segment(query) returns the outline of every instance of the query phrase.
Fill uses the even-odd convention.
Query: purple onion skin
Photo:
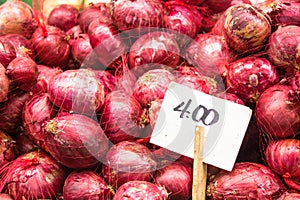
[[[256,104],[255,113],[259,127],[262,128],[264,133],[271,138],[277,139],[280,138],[284,138],[297,135],[300,125],[300,102],[296,99],[293,98],[293,94],[291,94],[291,87],[283,85],[274,85],[263,92],[258,100]]]
[[[29,200],[38,199],[50,199],[55,197],[58,193],[62,191],[64,181],[67,176],[67,172],[65,168],[49,155],[41,151],[32,151],[34,152],[27,153],[20,156],[16,159],[6,165],[0,170],[2,181],[0,184],[0,191],[4,191],[16,200],[31,199]]]
[[[112,19],[110,14],[109,13],[111,8],[111,4],[107,3],[103,3],[99,2],[101,3],[94,4],[84,9],[80,12],[79,19],[79,24],[81,29],[84,33],[88,33],[88,30],[90,23],[96,19],[97,19],[104,23],[110,24],[112,23]]]
[[[99,60],[103,65],[107,67],[109,66],[113,66],[112,63],[123,54],[125,53],[126,47],[125,43],[123,42],[118,30],[117,29],[113,24],[108,24],[103,22],[99,19],[97,19],[90,23],[88,30],[88,34],[90,39],[90,43]]]
[[[108,183],[113,186],[117,188],[123,184],[129,181],[137,180],[146,181],[151,181],[155,172],[157,163],[154,159],[152,152],[145,146],[136,142],[128,141],[123,141],[111,147],[107,154],[105,163],[102,168],[102,172],[103,176]]]
[[[240,163],[236,163],[232,171],[230,172],[226,171],[222,171],[216,175],[212,181],[208,184],[207,193],[208,196],[215,200],[228,199],[263,199],[270,200],[278,198],[286,189],[285,187],[277,175],[272,172],[269,168],[261,164],[249,162],[242,162]]]
[[[4,38],[0,38],[0,63],[5,67],[7,67],[10,62],[14,59],[15,59],[17,55],[16,51],[14,47],[9,41],[9,40]]]
[[[163,98],[167,89],[168,85],[173,81],[175,81],[176,78],[170,71],[162,69],[153,69],[155,70],[150,70],[142,75],[143,76],[139,77],[135,84],[133,92],[133,96],[139,101],[143,108],[144,107],[148,107],[153,100]]]
[[[57,5],[50,13],[47,20],[47,24],[50,25],[55,26],[66,32],[67,31],[74,26],[79,24],[78,19],[79,15],[79,11],[73,6],[68,4],[59,4],[61,5]]]
[[[155,100],[150,103],[150,108],[149,106],[148,112],[149,122],[152,129],[153,130],[157,120],[159,113],[163,100],[164,99],[157,99]]]
[[[37,67],[38,75],[36,84],[35,84],[29,89],[33,94],[42,93],[46,93],[47,91],[48,85],[51,78],[58,74],[63,72],[61,68],[58,67],[54,68],[49,67],[44,65],[37,65]]]
[[[33,59],[34,59],[34,50],[33,48],[30,40],[19,34],[7,34],[2,36],[2,38],[4,38],[8,40],[14,47],[16,52],[16,56],[18,57],[21,56],[25,57],[27,56]]]
[[[53,118],[56,114],[56,112],[50,99],[50,97],[48,93],[40,93],[42,94],[37,94],[35,95],[28,101],[24,104],[22,117],[23,121],[23,125],[25,132],[26,135],[36,144],[43,149],[46,149],[44,142],[45,142],[46,134],[43,129],[43,124],[47,121]]]
[[[73,39],[78,38],[80,34],[84,34],[83,33],[79,25],[77,25],[71,28],[67,31],[66,32],[67,35],[70,39],[70,44],[72,40]]]
[[[132,30],[129,34],[134,36],[139,35],[144,32],[148,31],[148,28],[152,27],[156,28],[162,26],[163,21],[163,17],[165,10],[162,0],[138,0],[134,1],[128,0],[114,0],[112,7],[112,18],[115,25],[122,31]]]
[[[92,70],[86,69],[81,69],[77,70],[68,70],[58,74],[53,77],[50,81],[48,85],[48,92],[50,96],[52,102],[57,106],[67,111],[71,111],[77,113],[90,115],[94,115],[96,111],[98,111],[103,103],[105,95],[104,87],[97,79],[95,74]]]
[[[283,178],[286,183],[291,189],[300,190],[300,172],[299,168],[300,152],[300,140],[294,139],[285,139],[283,140],[274,141],[270,143],[269,143],[264,153],[265,155],[266,162],[269,167],[278,174],[283,177]]]
[[[222,93],[218,93],[214,96],[219,97],[223,99],[228,100],[241,105],[245,105],[244,101],[237,96],[236,94],[228,92],[220,92]]]
[[[8,77],[12,80],[12,84],[14,84],[18,87],[23,90],[28,91],[28,87],[29,88],[34,85],[37,81],[38,74],[37,65],[31,58],[27,57],[18,57],[13,60],[10,63],[7,67],[6,74],[7,72]]]
[[[284,193],[280,198],[279,196],[278,200],[299,200],[300,198],[300,193],[294,192],[288,192]]]
[[[1,131],[0,132],[0,168],[10,161],[14,160],[17,156],[18,152],[17,151],[17,147],[15,143],[11,137],[5,133]]]
[[[51,67],[59,67],[64,68],[64,66],[68,64],[70,56],[70,45],[68,41],[66,33],[57,27],[48,25],[44,27],[40,27],[36,29],[32,36],[32,42],[37,58],[39,64],[43,64],[48,66]]]
[[[15,135],[21,132],[22,128],[21,129],[22,123],[22,113],[24,104],[31,98],[31,95],[28,93],[14,91],[14,92],[9,94],[7,101],[1,103],[0,106],[0,115],[1,119],[0,124],[0,130],[1,130],[11,135]]]
[[[227,72],[226,66],[233,60],[233,54],[229,48],[224,37],[210,34],[199,34],[191,44],[187,47],[185,55],[189,63],[195,67],[198,68],[200,73],[206,76],[214,77],[221,76],[226,76]]]
[[[34,151],[38,149],[38,146],[33,143],[31,139],[28,138],[26,134],[22,133],[13,138],[16,143],[17,148],[18,152],[18,155],[20,155],[31,152],[32,151]]]
[[[100,83],[104,86],[105,96],[109,94],[111,92],[115,90],[117,82],[116,78],[112,74],[107,71],[101,70],[95,70],[94,72],[97,79]]]
[[[143,128],[142,118],[143,110],[141,106],[137,100],[132,96],[127,95],[124,91],[119,90],[115,90],[107,95],[105,99],[104,103],[100,111],[100,118],[99,122],[102,128],[109,139],[112,143],[116,143],[127,140],[133,140],[137,139],[137,137],[141,136],[143,131],[142,126]]]
[[[0,102],[4,101],[4,99],[5,101],[8,94],[9,90],[10,81],[6,74],[6,70],[2,64],[0,62]]]
[[[231,5],[232,0],[208,0],[206,1],[205,2],[205,6],[206,4],[209,8],[210,9],[214,11],[215,12],[219,13],[224,11],[230,7]]]
[[[243,58],[235,61],[229,64],[228,71],[226,79],[227,86],[245,102],[255,103],[258,99],[263,91],[279,82],[279,74],[276,67],[271,64],[267,59],[250,56],[249,57]]]
[[[112,189],[104,180],[100,175],[93,171],[88,170],[84,170],[82,171],[75,171],[71,172],[65,181],[63,189],[63,198],[66,200],[87,200],[85,199],[94,200],[108,200],[112,199],[113,195],[113,191]]]
[[[83,115],[75,114],[66,114],[64,115],[60,115],[45,123],[45,130],[47,135],[45,143],[46,148],[53,157],[59,162],[69,168],[76,169],[81,169],[93,167],[104,157],[108,150],[109,141],[101,128],[97,122],[90,118]]]
[[[160,32],[151,32],[144,35],[139,38],[135,41],[131,47],[129,55],[129,64],[131,68],[132,68],[151,63],[157,63],[165,65],[174,68],[176,68],[179,63],[180,59],[180,49],[177,42],[174,37],[174,34],[164,32]]]
[[[26,37],[26,38],[30,38],[32,34],[36,27],[36,24],[34,20],[34,17],[32,9],[27,3],[18,0],[14,0],[12,1],[8,1],[1,5],[0,8],[0,35],[11,34],[20,34]]]
[[[291,26],[287,26],[279,28],[274,32],[272,34],[269,39],[269,46],[268,55],[270,59],[276,66],[289,72],[299,71],[300,69],[300,34],[300,28],[299,26],[289,25]]]
[[[154,182],[159,185],[164,187],[169,194],[168,198],[174,200],[178,200],[187,199],[191,198],[192,194],[192,187],[193,171],[192,166],[176,161],[165,167],[157,170],[154,177]]]
[[[228,8],[224,13],[225,17],[223,28],[224,34],[229,47],[240,53],[247,53],[256,51],[262,48],[267,40],[271,33],[271,26],[268,18],[263,14],[252,6],[248,4],[238,4]]]
[[[123,199],[132,200],[142,199],[145,200],[165,200],[168,198],[162,193],[161,188],[150,182],[144,181],[129,181],[121,186],[116,192],[115,196],[114,196],[113,200],[125,200]]]
[[[203,0],[180,0],[181,2],[191,5],[199,5],[205,1]]]
[[[293,25],[300,26],[300,2],[297,0],[279,0],[274,3],[276,3],[275,8],[273,6],[273,9],[271,13],[270,14],[276,26],[282,26]]]

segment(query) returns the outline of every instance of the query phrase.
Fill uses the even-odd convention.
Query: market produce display
[[[80,200],[192,200],[193,160],[149,142],[168,86],[173,81],[205,93],[251,108],[253,113],[235,164],[232,171],[227,171],[208,165],[206,196],[210,200],[236,199],[283,200],[300,199],[300,0],[140,0],[70,1],[37,0],[26,2],[18,0],[11,0],[0,4],[0,199],[27,200],[49,199]]]

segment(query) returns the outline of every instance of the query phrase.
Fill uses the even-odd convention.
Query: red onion
[[[78,36],[83,33],[79,25],[77,25],[71,28],[67,31],[66,32],[67,36],[71,39],[70,40],[80,37]],[[70,42],[71,44],[71,41]]]
[[[163,189],[156,185],[150,182],[144,181],[129,181],[121,186],[116,192],[115,196],[114,196],[113,200],[125,200],[123,199],[132,200],[140,199],[147,200],[166,200],[167,198],[166,192],[161,190],[163,190]]]
[[[104,87],[104,89],[105,95],[106,95],[115,90],[116,84],[116,78],[107,71],[101,70],[95,70],[94,72],[97,79]]]
[[[68,64],[70,55],[70,46],[67,37],[66,33],[57,27],[48,25],[46,26],[41,26],[35,30],[35,31],[32,36],[32,42],[36,53],[37,59],[39,63],[52,67],[59,67],[63,68]]]
[[[280,198],[277,199],[280,200],[296,200],[300,199],[300,193],[294,192],[288,192],[284,193]]]
[[[177,67],[180,60],[180,50],[178,44],[175,39],[173,34],[162,32],[157,31],[151,32],[144,35],[139,38],[135,41],[131,47],[129,55],[129,64],[131,68],[137,67],[143,65],[151,63],[157,63],[161,64],[166,65],[173,68]]]
[[[110,14],[111,4],[109,3],[100,3],[102,2],[95,4],[91,4],[90,6],[85,8],[80,12],[79,19],[79,24],[83,32],[86,33],[88,32],[88,28],[91,22],[97,19],[104,23],[111,24],[112,22],[112,20]]]
[[[230,172],[226,171],[222,171],[216,175],[212,181],[208,184],[207,193],[208,196],[215,200],[228,199],[275,199],[281,195],[284,192],[285,188],[278,176],[273,173],[269,168],[261,164],[248,162],[244,162],[240,163],[236,163],[232,171]]]
[[[151,128],[154,129],[155,124],[157,120],[161,106],[162,105],[163,99],[158,99],[151,101],[150,106],[148,110],[148,115]]]
[[[0,199],[3,200],[13,200],[8,194],[2,193],[0,195]]]
[[[275,66],[272,65],[268,60],[264,58],[260,58],[252,56],[250,56],[235,61],[229,64],[228,71],[226,78],[227,84],[231,91],[237,94],[243,101],[248,102],[255,103],[258,99],[263,91],[279,82],[279,75]]]
[[[252,52],[261,49],[264,45],[265,41],[267,40],[271,33],[271,26],[268,18],[259,11],[252,6],[248,4],[238,4],[228,8],[224,13],[225,17],[223,28],[224,33],[229,47],[237,51],[238,52],[243,53]]]
[[[178,200],[187,199],[191,198],[192,194],[192,188],[193,170],[191,165],[188,165],[177,161],[177,162],[172,163],[169,165],[156,171],[154,178],[154,182],[159,185],[164,187],[169,194],[168,198],[174,200]]]
[[[19,34],[6,34],[1,37],[6,39],[14,46],[17,58],[19,56],[28,56],[34,59],[34,51],[30,40],[29,40],[23,36]]]
[[[4,99],[5,101],[8,94],[9,90],[10,81],[6,74],[6,70],[2,64],[0,62],[0,102],[4,101]]]
[[[16,135],[16,134],[21,132],[22,120],[22,112],[24,104],[32,97],[29,93],[14,91],[8,95],[7,101],[1,103],[0,106],[0,114],[1,118],[0,123],[0,130],[1,130],[11,135]]]
[[[93,49],[101,63],[107,67],[111,65],[114,61],[124,53],[125,53],[126,47],[124,43],[123,42],[118,30],[117,29],[114,25],[105,23],[100,20],[101,19],[97,19],[90,23],[88,30],[88,31],[91,47],[92,45]]]
[[[151,101],[158,99],[163,98],[167,89],[169,84],[176,79],[174,75],[169,71],[164,69],[153,69],[155,70],[150,70],[142,75],[143,76],[139,77],[135,85],[133,94],[138,101],[140,102],[143,107],[146,107],[150,105]]]
[[[27,153],[20,156],[16,159],[4,166],[0,171],[1,174],[0,191],[4,191],[11,196],[16,200],[31,199],[39,199],[54,198],[56,194],[62,191],[64,181],[67,175],[66,169],[50,156],[42,151],[32,151],[34,152]]]
[[[56,112],[53,108],[53,104],[50,100],[50,98],[49,94],[45,93],[40,93],[42,94],[37,94],[33,96],[30,100],[25,103],[23,110],[23,125],[25,132],[25,133],[33,142],[39,146],[44,149],[46,149],[44,143],[46,136],[46,135],[42,127],[45,122],[51,119],[55,116]]]
[[[83,170],[85,171],[75,171],[71,172],[65,181],[63,189],[63,198],[66,200],[91,199],[96,200],[112,199],[114,190],[109,186],[107,184],[102,177],[97,174],[96,172],[88,170]]]
[[[79,11],[73,6],[68,4],[59,4],[53,9],[52,10],[49,15],[47,21],[48,25],[56,26],[64,31],[68,31],[71,28],[78,24]]]
[[[143,110],[141,106],[137,100],[132,96],[127,95],[124,91],[119,90],[115,90],[106,96],[104,103],[100,111],[100,124],[102,128],[112,143],[117,143],[126,140],[133,140],[142,135],[142,127],[144,126],[143,117]]]
[[[150,150],[145,146],[136,142],[127,141],[123,141],[111,147],[106,156],[106,160],[102,168],[102,172],[103,176],[109,184],[114,186],[117,188],[123,184],[129,181],[138,180],[150,181],[152,178],[156,169],[156,163]]]
[[[219,89],[220,91],[221,86],[216,80],[210,77],[199,74],[198,71],[194,71],[194,73],[191,69],[195,67],[180,66],[178,69],[179,73],[179,76],[176,82],[188,86],[193,89],[209,94],[211,94],[216,93]]]
[[[47,92],[47,88],[50,80],[51,80],[51,78],[60,73],[62,73],[62,72],[61,68],[57,67],[58,68],[52,68],[47,66],[41,65],[37,65],[38,76],[37,79],[37,83],[30,88],[30,91],[35,94],[38,93],[45,93]]]
[[[300,126],[300,103],[297,99],[295,99],[290,87],[283,85],[276,85],[269,88],[262,93],[256,104],[255,113],[259,127],[263,129],[264,133],[273,138],[283,138],[296,135],[298,133]]]
[[[188,62],[195,67],[199,68],[200,73],[206,76],[214,77],[215,76],[226,76],[227,71],[226,64],[227,66],[231,60],[232,62],[233,56],[231,51],[227,45],[225,38],[221,36],[214,35],[207,33],[209,34],[199,34],[191,44],[187,47],[185,55]]]
[[[231,5],[232,0],[209,0],[205,1],[205,3],[209,8],[215,12],[219,13],[224,11],[230,7]]]
[[[26,135],[27,134],[22,133],[21,134],[16,136],[17,137],[14,137],[19,155],[20,155],[31,152],[32,151],[34,151],[38,149],[38,146],[35,145]]]
[[[90,118],[83,115],[75,114],[64,114],[56,117],[49,121],[45,125],[45,129],[47,136],[45,143],[45,145],[50,154],[59,162],[68,167],[74,169],[87,168],[95,166],[105,155],[108,149],[108,140],[103,131],[97,122]]]
[[[287,26],[279,28],[274,32],[272,34],[270,37],[269,42],[269,46],[268,55],[271,61],[277,66],[289,72],[294,71],[299,71],[300,57],[299,51],[300,47],[300,28],[299,26],[289,25],[291,26]]]
[[[0,65],[1,63],[4,67],[8,67],[7,66],[12,60],[16,58],[16,51],[14,47],[9,41],[9,40],[2,37],[1,39],[0,37]]]
[[[50,96],[52,102],[57,106],[68,111],[76,112],[81,114],[94,115],[96,111],[100,109],[100,107],[103,103],[105,95],[104,87],[97,79],[95,74],[92,70],[86,69],[82,69],[78,70],[68,70],[58,74],[53,77],[50,81],[48,85],[48,92]]]
[[[242,99],[241,99],[236,95],[234,93],[226,92],[220,92],[222,93],[218,93],[214,96],[219,97],[220,97],[220,98],[228,100],[238,104],[245,105],[245,104]]]
[[[132,30],[128,34],[135,36],[141,34],[139,33],[148,32],[150,27],[159,27],[163,24],[164,6],[162,0],[134,0],[136,1],[128,0],[114,0],[112,7],[112,16],[114,24],[122,31]]]
[[[17,151],[17,147],[15,143],[11,137],[5,133],[1,131],[0,132],[0,168],[4,165],[10,161],[14,160],[15,159],[18,152]]]
[[[16,86],[23,90],[28,91],[29,88],[37,82],[38,72],[36,63],[30,58],[28,57],[18,57],[13,60],[10,63],[7,67],[7,68],[6,72],[8,76]]]
[[[30,38],[33,32],[36,27],[34,21],[32,8],[26,3],[19,0],[13,0],[11,1],[7,1],[3,4],[0,7],[0,35],[9,34],[11,33],[16,34],[20,34],[28,38]]]
[[[300,172],[299,168],[300,152],[300,140],[294,139],[283,139],[285,140],[274,141],[269,143],[264,153],[265,155],[267,165],[274,171],[281,176],[282,176],[286,184],[291,188],[296,190],[300,190]]]

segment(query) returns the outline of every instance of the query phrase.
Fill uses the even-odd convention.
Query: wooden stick
[[[196,126],[194,140],[194,152],[193,173],[193,179],[192,196],[192,200],[205,200],[206,198],[206,189],[207,169],[207,165],[202,161],[203,157],[203,153],[204,135],[204,127],[200,126]]]

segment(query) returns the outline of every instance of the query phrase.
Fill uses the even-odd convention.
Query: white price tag
[[[162,104],[150,141],[152,143],[183,155],[193,158],[194,150],[194,134],[196,125],[204,126],[205,133],[204,137],[203,156],[203,162],[231,172],[233,167],[252,114],[252,110],[248,107],[201,92],[180,84],[172,82],[169,86],[164,98]]]

